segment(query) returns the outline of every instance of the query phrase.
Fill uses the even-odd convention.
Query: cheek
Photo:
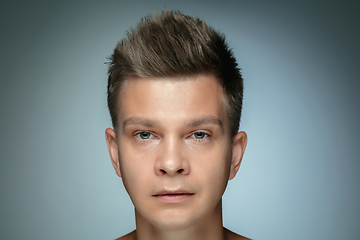
[[[123,176],[130,175],[134,178],[134,172],[136,177],[145,169],[146,169],[146,165],[150,164],[153,157],[153,155],[148,151],[141,148],[135,148],[133,142],[126,139],[124,140],[119,142],[119,154],[120,166]],[[149,169],[147,165],[147,167],[148,171]]]
[[[123,167],[121,171],[123,184],[133,204],[136,208],[145,204],[140,203],[145,199],[151,195],[149,191],[149,186],[151,186],[151,182],[149,179],[149,173],[145,171],[143,167],[139,166],[135,166],[134,164],[130,164],[126,163]]]
[[[133,196],[137,196],[143,194],[146,187],[149,183],[149,174],[151,174],[151,160],[149,154],[145,159],[144,155],[138,153],[131,150],[132,148],[127,147],[126,144],[121,144],[122,147],[119,150],[120,169],[123,183],[129,195],[133,200]]]
[[[192,167],[193,173],[201,184],[206,188],[206,192],[215,195],[222,195],[225,190],[228,180],[230,172],[231,152],[221,151],[212,151],[208,153],[210,154],[203,155],[201,161],[196,161],[196,166]]]

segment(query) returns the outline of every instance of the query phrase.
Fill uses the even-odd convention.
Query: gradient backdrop
[[[106,106],[106,58],[130,27],[134,27],[142,16],[164,8],[181,10],[186,14],[200,17],[227,36],[229,44],[233,47],[245,80],[245,98],[241,128],[248,133],[249,143],[238,176],[230,182],[224,197],[224,225],[234,231],[257,240],[322,239],[326,240],[345,239],[360,240],[360,93],[360,24],[359,1],[175,1],[169,0],[141,1],[1,1],[0,14],[1,21],[0,44],[1,61],[0,110],[0,154],[0,239],[113,239],[135,229],[133,208],[120,180],[114,173],[106,148],[104,130],[111,125]]]

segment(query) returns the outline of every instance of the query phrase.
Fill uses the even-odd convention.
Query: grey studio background
[[[0,110],[1,150],[0,175],[0,239],[114,239],[135,229],[133,208],[120,180],[112,168],[105,143],[104,130],[111,125],[106,106],[106,58],[128,29],[135,26],[142,16],[165,8],[178,9],[191,16],[199,16],[227,36],[229,44],[233,47],[245,80],[245,96],[241,130],[248,132],[249,142],[238,176],[230,182],[224,197],[224,225],[231,230],[256,240],[303,239],[360,239],[360,165],[359,160],[360,126],[360,91],[359,75],[360,52],[359,3],[355,1],[149,1],[134,1],[2,1],[0,9],[1,26],[0,41],[1,61]]]

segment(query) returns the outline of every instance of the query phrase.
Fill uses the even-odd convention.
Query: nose
[[[177,140],[173,138],[165,140],[161,143],[161,147],[158,149],[157,160],[155,164],[155,171],[156,175],[167,175],[171,176],[180,175],[186,175],[190,173],[190,165],[188,160],[186,157],[186,151],[181,140]]]

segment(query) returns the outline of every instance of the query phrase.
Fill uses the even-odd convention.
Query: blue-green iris
[[[194,132],[194,137],[197,139],[202,139],[206,137],[208,135],[206,133],[202,132],[196,132],[195,134]]]
[[[151,133],[147,132],[142,132],[138,133],[138,136],[142,139],[149,139],[151,135]]]

